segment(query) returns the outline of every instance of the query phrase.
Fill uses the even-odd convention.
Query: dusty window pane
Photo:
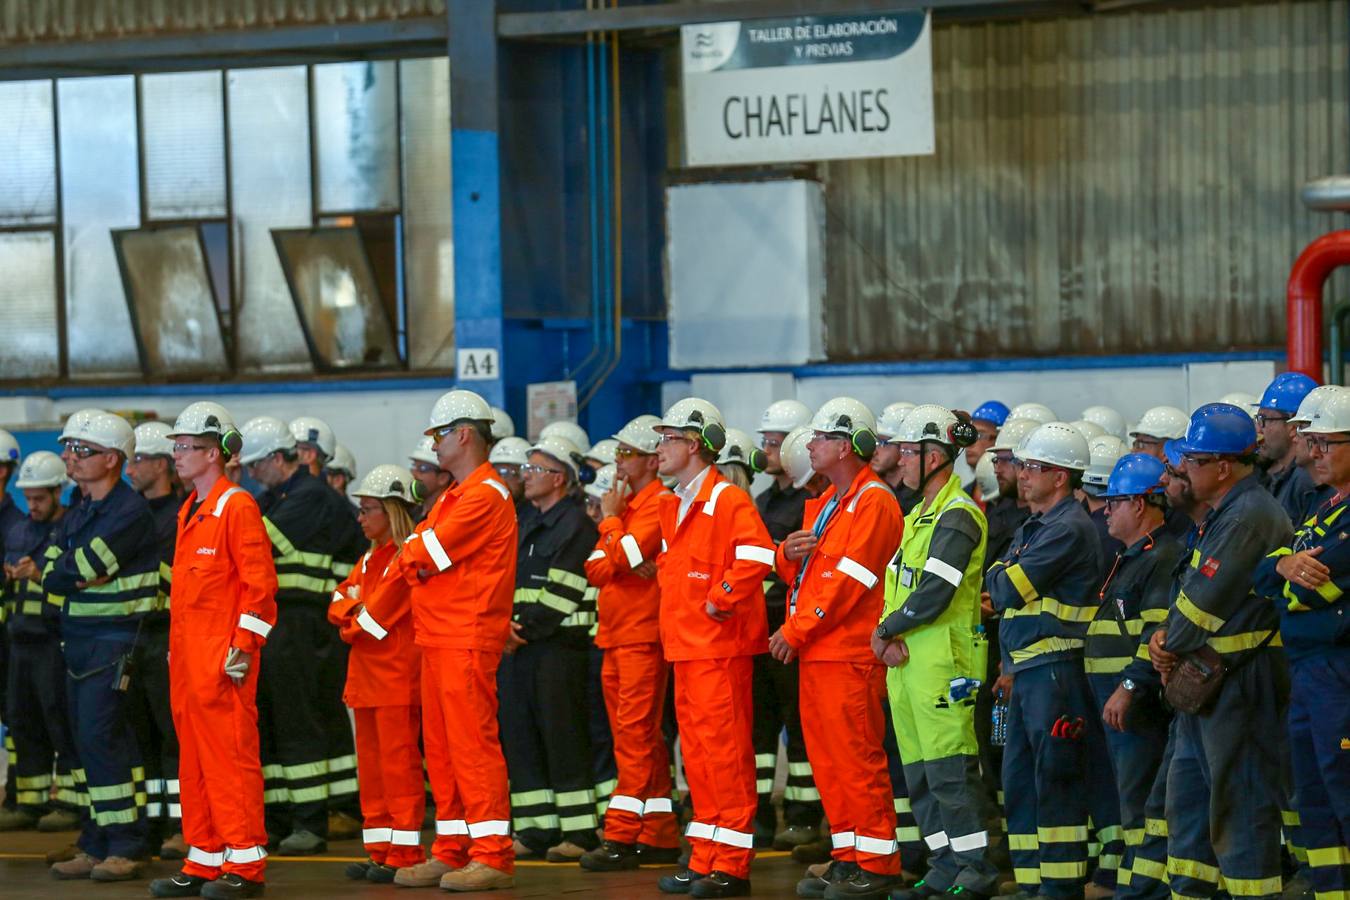
[[[399,204],[399,191],[396,66],[393,61],[323,64],[313,67],[314,131],[317,151],[319,212],[332,213],[396,210]]]
[[[326,228],[310,230],[274,230],[276,245],[314,353],[316,365],[329,369],[378,368],[398,366],[399,362],[387,311],[382,302],[359,232],[354,228]]]
[[[57,86],[62,198],[68,361],[72,377],[130,376],[140,374],[139,361],[110,231],[140,226],[139,184],[134,76],[61,79]]]
[[[221,73],[215,71],[144,75],[140,82],[142,112],[141,123],[144,146],[147,212],[150,219],[216,218],[226,216],[224,111]]]
[[[231,179],[235,256],[235,278],[240,300],[235,328],[238,364],[242,371],[276,373],[308,370],[312,367],[301,327],[270,235],[271,228],[308,227],[311,223],[310,165],[307,79],[304,67],[229,71],[227,80],[230,117]]]
[[[28,232],[24,233],[0,233],[0,271],[5,275],[0,280],[0,309],[5,310],[4,340],[0,340],[0,377],[14,379],[56,377],[59,373],[59,343],[57,317],[55,238],[51,232]]]
[[[52,81],[36,81],[0,83],[0,173],[0,225],[38,225],[54,223],[56,215],[56,168],[53,114]]]
[[[195,228],[186,226],[155,230],[119,232],[116,237],[127,288],[131,298],[147,374],[171,376],[201,376],[226,374],[227,360],[202,242]]]
[[[418,369],[454,367],[454,278],[451,200],[449,59],[441,58],[400,61],[400,93],[404,186],[403,209],[409,367]]]

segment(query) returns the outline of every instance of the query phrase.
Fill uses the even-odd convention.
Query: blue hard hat
[[[1227,455],[1243,455],[1254,451],[1257,441],[1255,423],[1245,411],[1235,405],[1222,403],[1211,403],[1201,407],[1192,414],[1186,437],[1178,441],[1176,449],[1183,453],[1193,453]]]
[[[972,420],[982,420],[992,422],[1000,427],[1004,424],[1010,412],[1009,408],[1001,402],[996,400],[989,400],[981,404],[971,415]]]
[[[1124,497],[1163,492],[1161,481],[1165,471],[1164,463],[1152,455],[1143,453],[1132,453],[1119,458],[1110,475],[1106,489],[1099,496],[1103,498]]]
[[[1165,441],[1162,448],[1168,465],[1175,469],[1179,469],[1182,463],[1182,455],[1181,451],[1178,447],[1179,441],[1174,439]]]
[[[1283,372],[1276,376],[1265,390],[1259,403],[1259,407],[1273,409],[1293,415],[1297,413],[1298,408],[1304,397],[1318,385],[1310,376],[1299,372]]]

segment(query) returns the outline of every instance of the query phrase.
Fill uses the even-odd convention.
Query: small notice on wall
[[[552,422],[562,420],[575,422],[577,415],[577,393],[575,381],[559,381],[527,384],[528,437],[531,442],[536,441],[543,428]]]

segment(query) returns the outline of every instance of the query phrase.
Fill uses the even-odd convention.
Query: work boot
[[[545,857],[548,862],[555,863],[574,863],[579,861],[587,851],[573,842],[565,840],[554,846],[547,849]]]
[[[1094,882],[1089,882],[1084,888],[1084,900],[1108,900],[1114,896],[1114,889]]]
[[[798,845],[792,848],[791,853],[794,861],[804,865],[820,863],[826,863],[832,860],[832,849],[830,840],[817,840],[817,841]]]
[[[334,841],[349,840],[357,837],[361,834],[362,826],[360,822],[348,813],[341,811],[337,811],[328,813],[328,839]]]
[[[52,865],[50,869],[52,876],[59,880],[89,879],[92,869],[102,861],[82,851],[78,852],[69,860]]]
[[[694,882],[690,889],[690,896],[697,898],[716,898],[746,896],[751,893],[751,884],[749,880],[735,877],[723,872],[715,870],[707,876]]]
[[[396,876],[398,869],[387,864],[377,863],[370,866],[365,873],[365,879],[369,882],[383,884],[393,884]]]
[[[368,872],[371,867],[377,865],[372,859],[349,863],[344,869],[344,874],[347,879],[356,881],[365,880]]]
[[[515,837],[513,840],[513,850],[514,858],[518,860],[538,860],[542,856],[532,848]]]
[[[819,840],[818,829],[812,826],[789,825],[773,837],[773,850],[788,851],[800,845],[812,843]]]
[[[1295,875],[1285,881],[1280,900],[1311,900],[1314,895],[1314,889],[1308,876],[1304,870],[1300,869]]]
[[[824,894],[825,900],[853,900],[853,898],[881,898],[888,897],[893,889],[903,886],[903,882],[899,875],[891,875],[875,873],[859,867],[848,880],[834,883],[828,886]]]
[[[89,876],[92,880],[100,882],[114,882],[131,880],[140,876],[144,866],[143,862],[119,856],[109,856],[91,869]]]
[[[70,810],[57,808],[48,812],[37,821],[37,829],[41,832],[51,833],[56,832],[72,831],[78,829],[80,825],[80,817],[77,812]],[[4,830],[1,826],[0,830]]]
[[[892,890],[890,894],[891,900],[925,900],[938,896],[942,893],[931,887],[925,881],[920,880],[913,887],[899,890]]]
[[[754,826],[753,837],[753,845],[755,849],[769,849],[773,847],[774,837],[774,833],[772,825],[766,825],[756,822]]]
[[[180,860],[186,858],[188,846],[182,833],[177,832],[163,842],[160,847],[158,855],[161,860]]]
[[[603,872],[637,869],[642,861],[633,845],[605,839],[600,846],[583,854],[579,861],[580,867],[586,871]]]
[[[641,865],[666,865],[675,864],[680,861],[682,854],[680,847],[657,847],[638,842],[635,846],[635,851]]]
[[[279,843],[277,849],[278,855],[287,856],[303,856],[319,854],[327,851],[327,841],[310,831],[301,829],[293,832]]]
[[[806,898],[823,898],[828,887],[834,883],[848,880],[859,869],[856,863],[836,860],[826,864],[818,864],[808,868],[806,877],[799,880],[796,886],[796,896]]]
[[[14,809],[0,809],[0,831],[12,831],[31,830],[38,826],[39,818],[28,811],[16,808]]]
[[[152,896],[162,898],[175,898],[200,896],[202,887],[209,882],[206,878],[180,873],[169,878],[163,878],[152,880],[149,885],[149,891]]]
[[[59,849],[47,852],[45,855],[46,862],[49,866],[54,864],[66,862],[73,859],[81,852],[76,844],[70,843]]]
[[[443,876],[439,883],[442,890],[458,892],[470,892],[512,888],[516,885],[513,875],[487,865],[477,860],[473,860],[464,868],[452,871]]]
[[[244,878],[232,872],[226,872],[215,880],[204,885],[201,890],[200,896],[209,900],[236,900],[236,898],[253,898],[262,896],[265,892],[265,883],[261,881],[252,881]]]
[[[707,876],[690,869],[685,868],[675,873],[660,877],[657,884],[658,888],[662,893],[673,894],[689,894],[693,883]]]
[[[394,878],[394,884],[406,887],[432,887],[437,886],[445,875],[458,870],[432,856],[427,861],[417,865],[398,869]]]

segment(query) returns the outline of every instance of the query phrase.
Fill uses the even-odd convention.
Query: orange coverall
[[[789,586],[789,615],[781,632],[800,657],[800,711],[807,752],[831,829],[833,857],[879,874],[894,875],[901,873],[891,784],[884,746],[885,669],[869,646],[884,605],[884,571],[900,544],[903,522],[893,490],[865,465],[837,503],[834,486],[806,504],[802,528],[813,529],[819,516],[833,503],[833,511],[814,550],[803,561],[788,560],[781,544],[776,555],[777,571]]]
[[[618,780],[604,819],[605,839],[626,844],[642,843],[650,847],[671,848],[678,846],[677,820],[672,809],[670,759],[661,729],[670,667],[664,658],[659,635],[660,590],[656,579],[635,575],[633,570],[647,561],[654,561],[660,552],[661,536],[658,508],[660,498],[670,493],[655,479],[629,499],[622,516],[608,516],[600,522],[598,544],[585,565],[589,583],[599,588],[596,645],[605,651],[601,682],[613,738]]]
[[[328,619],[339,628],[340,637],[351,645],[343,701],[353,710],[365,849],[373,861],[397,868],[416,865],[426,859],[419,839],[425,807],[422,756],[419,746],[421,654],[413,639],[410,586],[390,565],[399,547],[390,541],[367,552],[335,592],[328,609]],[[378,622],[365,608],[373,606],[382,617]]]
[[[694,805],[694,817],[685,831],[691,846],[690,870],[705,875],[717,870],[738,878],[747,879],[753,855],[753,820],[758,802],[752,734],[752,657],[767,650],[767,624],[763,584],[774,559],[773,543],[749,495],[725,480],[710,466],[682,521],[679,517],[680,497],[670,493],[658,499],[664,553],[658,561],[661,596],[660,631],[666,658],[674,663],[676,710],[685,770]],[[720,622],[706,612],[708,603],[731,616]]]
[[[172,572],[169,664],[172,714],[180,746],[180,787],[183,835],[189,847],[183,873],[214,880],[226,871],[251,881],[263,881],[268,838],[264,822],[262,769],[260,764],[256,697],[260,650],[276,619],[277,582],[270,543],[256,500],[222,476],[203,499],[193,492],[180,509]],[[222,670],[231,646],[250,654],[252,664],[238,687]]]
[[[443,492],[416,531],[407,539],[395,565],[412,590],[414,640],[422,650],[421,682],[423,739],[427,768],[437,806],[436,837],[431,854],[449,866],[464,867],[472,858],[505,873],[514,872],[507,771],[499,739],[496,673],[510,629],[516,569],[517,527],[512,494],[485,462],[462,481]],[[383,627],[387,615],[377,604],[366,611]]]

